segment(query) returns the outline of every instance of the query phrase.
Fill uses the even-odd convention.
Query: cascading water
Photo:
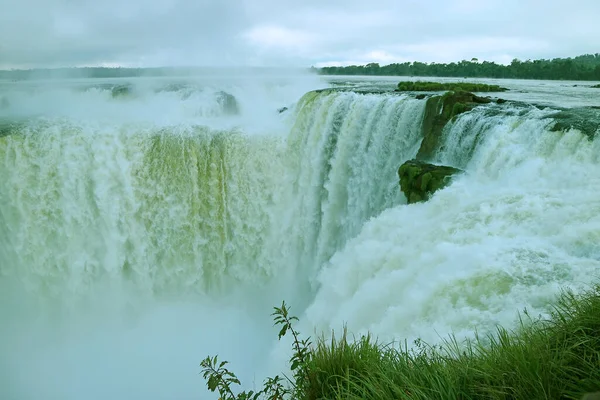
[[[583,287],[599,267],[600,202],[595,195],[600,187],[598,144],[577,131],[550,132],[550,111],[487,104],[461,116],[445,129],[442,146],[434,161],[463,168],[466,172],[426,203],[407,205],[398,187],[397,167],[418,153],[425,101],[398,95],[323,91],[283,97],[279,91],[233,87],[211,90],[174,86],[164,90],[108,90],[96,87],[76,91],[34,90],[10,94],[0,117],[10,116],[14,121],[0,126],[0,319],[0,395],[7,399],[104,399],[108,398],[183,399],[207,397],[197,364],[206,356],[219,353],[248,385],[260,386],[272,352],[279,349],[269,316],[270,308],[286,300],[301,317],[301,330],[308,334],[341,328],[345,322],[352,333],[372,332],[381,338],[437,340],[451,332],[468,337],[476,329],[489,332],[498,323],[512,327],[520,309],[542,314],[562,286]],[[282,102],[291,108],[278,115]],[[51,102],[58,95],[63,104]]]
[[[219,111],[218,99],[205,93],[194,111],[192,94],[169,91],[124,93],[94,88],[83,91],[59,92],[64,99],[94,102],[95,111],[81,105],[69,110],[43,109],[50,95],[44,91],[30,93],[35,112],[19,113],[16,122],[4,126],[0,140],[0,234],[1,318],[10,322],[0,329],[3,355],[0,383],[7,396],[25,399],[51,395],[66,399],[143,398],[193,398],[205,388],[197,374],[199,360],[218,351],[237,364],[240,378],[251,382],[268,362],[268,350],[275,342],[268,311],[283,299],[301,311],[314,298],[314,278],[321,264],[361,230],[363,222],[402,202],[396,179],[397,160],[412,158],[418,149],[423,103],[410,97],[309,92],[289,112],[279,115],[273,107],[265,124],[248,119],[242,94],[239,116]],[[26,95],[19,93],[8,100],[20,111]],[[146,108],[158,103],[165,112],[151,118]]]
[[[517,326],[518,311],[527,310],[531,316],[547,315],[548,307],[562,288],[582,289],[598,279],[600,264],[600,201],[597,196],[600,186],[600,144],[576,130],[565,132],[550,132],[552,110],[543,111],[533,107],[527,110],[485,105],[463,115],[445,129],[440,151],[433,161],[464,168],[465,172],[427,202],[390,208],[365,224],[360,234],[346,243],[344,249],[335,254],[319,274],[320,289],[306,312],[303,328],[321,331],[340,330],[345,322],[349,331],[357,334],[370,332],[383,340],[422,338],[429,343],[437,343],[453,333],[460,339],[475,334],[493,332],[498,324],[507,327]]]

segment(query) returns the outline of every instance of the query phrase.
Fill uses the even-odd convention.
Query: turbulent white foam
[[[314,296],[309,283],[321,264],[359,230],[363,222],[402,200],[396,184],[396,161],[413,157],[417,149],[422,103],[405,97],[349,94],[308,94],[286,113],[279,114],[265,103],[269,118],[259,131],[260,120],[245,124],[248,113],[223,121],[236,121],[228,130],[205,114],[200,120],[182,118],[179,124],[169,124],[163,117],[146,115],[148,104],[159,100],[151,97],[102,98],[96,111],[82,107],[59,112],[39,100],[48,94],[42,90],[38,95],[40,119],[32,116],[35,104],[20,115],[30,118],[0,138],[0,234],[0,272],[4,289],[0,316],[9,323],[0,328],[4,358],[1,367],[6,395],[23,399],[53,396],[66,399],[91,398],[192,398],[205,391],[198,364],[204,356],[217,353],[229,360],[247,383],[267,360],[255,361],[257,354],[265,355],[277,338],[269,320],[270,308],[285,299],[298,313]],[[93,90],[67,93],[85,103],[107,93]],[[132,113],[108,118],[120,106]],[[244,106],[244,96],[234,94]],[[194,102],[187,96],[179,102]]]
[[[316,75],[296,75],[267,78],[248,75],[214,77],[178,78],[151,78],[87,79],[60,81],[37,81],[0,84],[0,117],[25,118],[41,116],[52,117],[62,117],[84,121],[101,121],[111,123],[138,123],[168,126],[184,124],[204,124],[220,130],[243,126],[246,133],[276,131],[278,119],[273,116],[280,107],[291,107],[306,91],[326,86]],[[239,115],[235,116],[222,113],[222,109],[215,100],[220,91],[234,96],[239,106]],[[127,88],[127,92],[113,97],[113,87]]]
[[[106,89],[79,91],[50,88],[9,92],[9,106],[0,109],[1,116],[23,117],[22,124],[0,130],[0,320],[0,394],[9,399],[197,398],[207,394],[197,365],[207,355],[220,354],[249,386],[260,385],[270,352],[280,350],[268,313],[285,299],[300,316],[303,332],[338,330],[344,322],[354,334],[370,331],[381,338],[437,340],[452,331],[467,337],[476,329],[488,331],[497,323],[512,326],[520,308],[543,314],[561,286],[580,287],[590,282],[598,269],[600,220],[598,145],[577,132],[548,132],[548,111],[482,107],[463,115],[444,132],[444,146],[435,161],[464,168],[466,173],[425,203],[407,206],[398,188],[397,167],[418,152],[424,102],[397,95],[311,92],[299,99],[304,82],[270,86],[247,82],[189,90],[158,91],[152,84],[138,84],[130,96],[114,97]],[[214,94],[221,90],[234,95],[240,106],[239,115],[223,115]],[[280,114],[275,110],[288,104],[291,109]]]
[[[485,333],[493,331],[496,324],[514,328],[518,312],[526,308],[532,315],[545,314],[560,289],[567,286],[577,290],[597,279],[600,265],[600,247],[597,240],[600,229],[600,201],[597,194],[600,189],[599,144],[576,131],[565,133],[547,131],[544,113],[536,110],[521,116],[488,116],[481,110],[465,115],[445,132],[445,150],[438,158],[466,168],[466,172],[450,186],[438,192],[429,202],[391,208],[366,224],[358,236],[347,243],[343,250],[335,254],[319,276],[320,288],[314,301],[306,311],[305,327],[321,330],[340,329],[344,322],[353,333],[371,332],[384,340],[422,338],[433,344],[453,332],[460,338],[472,335],[475,330]],[[483,135],[471,156],[473,136],[479,133]]]

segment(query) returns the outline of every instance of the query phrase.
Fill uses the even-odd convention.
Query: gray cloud
[[[391,62],[412,60],[445,62],[473,58],[507,62],[514,58],[551,58],[599,51],[600,26],[594,19],[600,12],[600,3],[596,0],[575,0],[568,2],[554,0],[450,0],[446,1],[388,0],[343,0],[289,2],[284,0],[108,0],[0,0],[0,67],[17,66],[61,66],[106,64],[133,65],[296,65],[301,66],[341,63]]]

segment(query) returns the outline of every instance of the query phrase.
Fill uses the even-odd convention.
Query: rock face
[[[117,85],[111,88],[111,94],[113,98],[127,97],[131,95],[133,91],[133,87],[132,86],[127,84],[122,84],[124,85]]]
[[[587,108],[573,108],[561,111],[549,116],[555,120],[554,125],[550,127],[550,131],[561,131],[565,132],[571,129],[576,129],[583,133],[591,140],[595,138],[600,131],[600,113],[597,108],[591,107]]]
[[[218,91],[216,95],[217,102],[219,103],[225,115],[235,115],[239,114],[239,106],[237,101],[235,97],[229,93],[222,91]]]
[[[458,91],[450,91],[441,96],[435,96],[427,99],[425,111],[422,124],[422,130],[423,140],[416,158],[420,160],[429,160],[433,157],[440,146],[440,141],[444,127],[451,119],[460,114],[469,111],[479,104],[491,103],[491,99],[477,96],[470,92]]]
[[[428,200],[433,193],[449,184],[453,175],[463,172],[462,170],[448,166],[436,165],[417,160],[409,160],[400,166],[398,173],[401,190],[405,195],[409,204]]]

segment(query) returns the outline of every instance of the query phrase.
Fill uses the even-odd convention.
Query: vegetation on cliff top
[[[493,62],[485,61],[481,62],[476,58],[449,63],[431,63],[413,62],[397,63],[381,66],[377,63],[372,63],[365,65],[354,65],[343,67],[324,67],[317,70],[322,75],[371,75],[396,76],[461,77],[500,78],[527,79],[572,80],[600,80],[600,53],[583,55],[572,58],[563,58],[532,60],[523,61],[515,59],[508,65],[497,64]]]
[[[491,85],[478,83],[462,82],[446,82],[416,81],[417,82],[409,81],[398,82],[397,91],[445,91],[450,90],[454,91],[483,92],[500,92],[508,90],[508,89],[495,85]]]
[[[367,335],[351,342],[345,333],[329,341],[319,340],[314,346],[306,339],[302,340],[292,325],[295,318],[289,316],[285,304],[274,312],[276,324],[282,324],[279,339],[290,331],[293,336],[293,355],[290,361],[293,375],[287,382],[279,376],[267,379],[263,389],[258,392],[236,394],[233,386],[240,384],[233,373],[214,357],[202,361],[203,373],[209,389],[220,392],[222,400],[245,399],[401,399],[580,399],[583,394],[600,390],[600,287],[596,286],[578,297],[568,290],[562,293],[548,320],[532,318],[525,310],[519,329],[512,331],[500,327],[495,334],[460,343],[452,336],[441,345],[431,346],[417,340],[413,349],[408,349],[408,345],[382,344]]]

